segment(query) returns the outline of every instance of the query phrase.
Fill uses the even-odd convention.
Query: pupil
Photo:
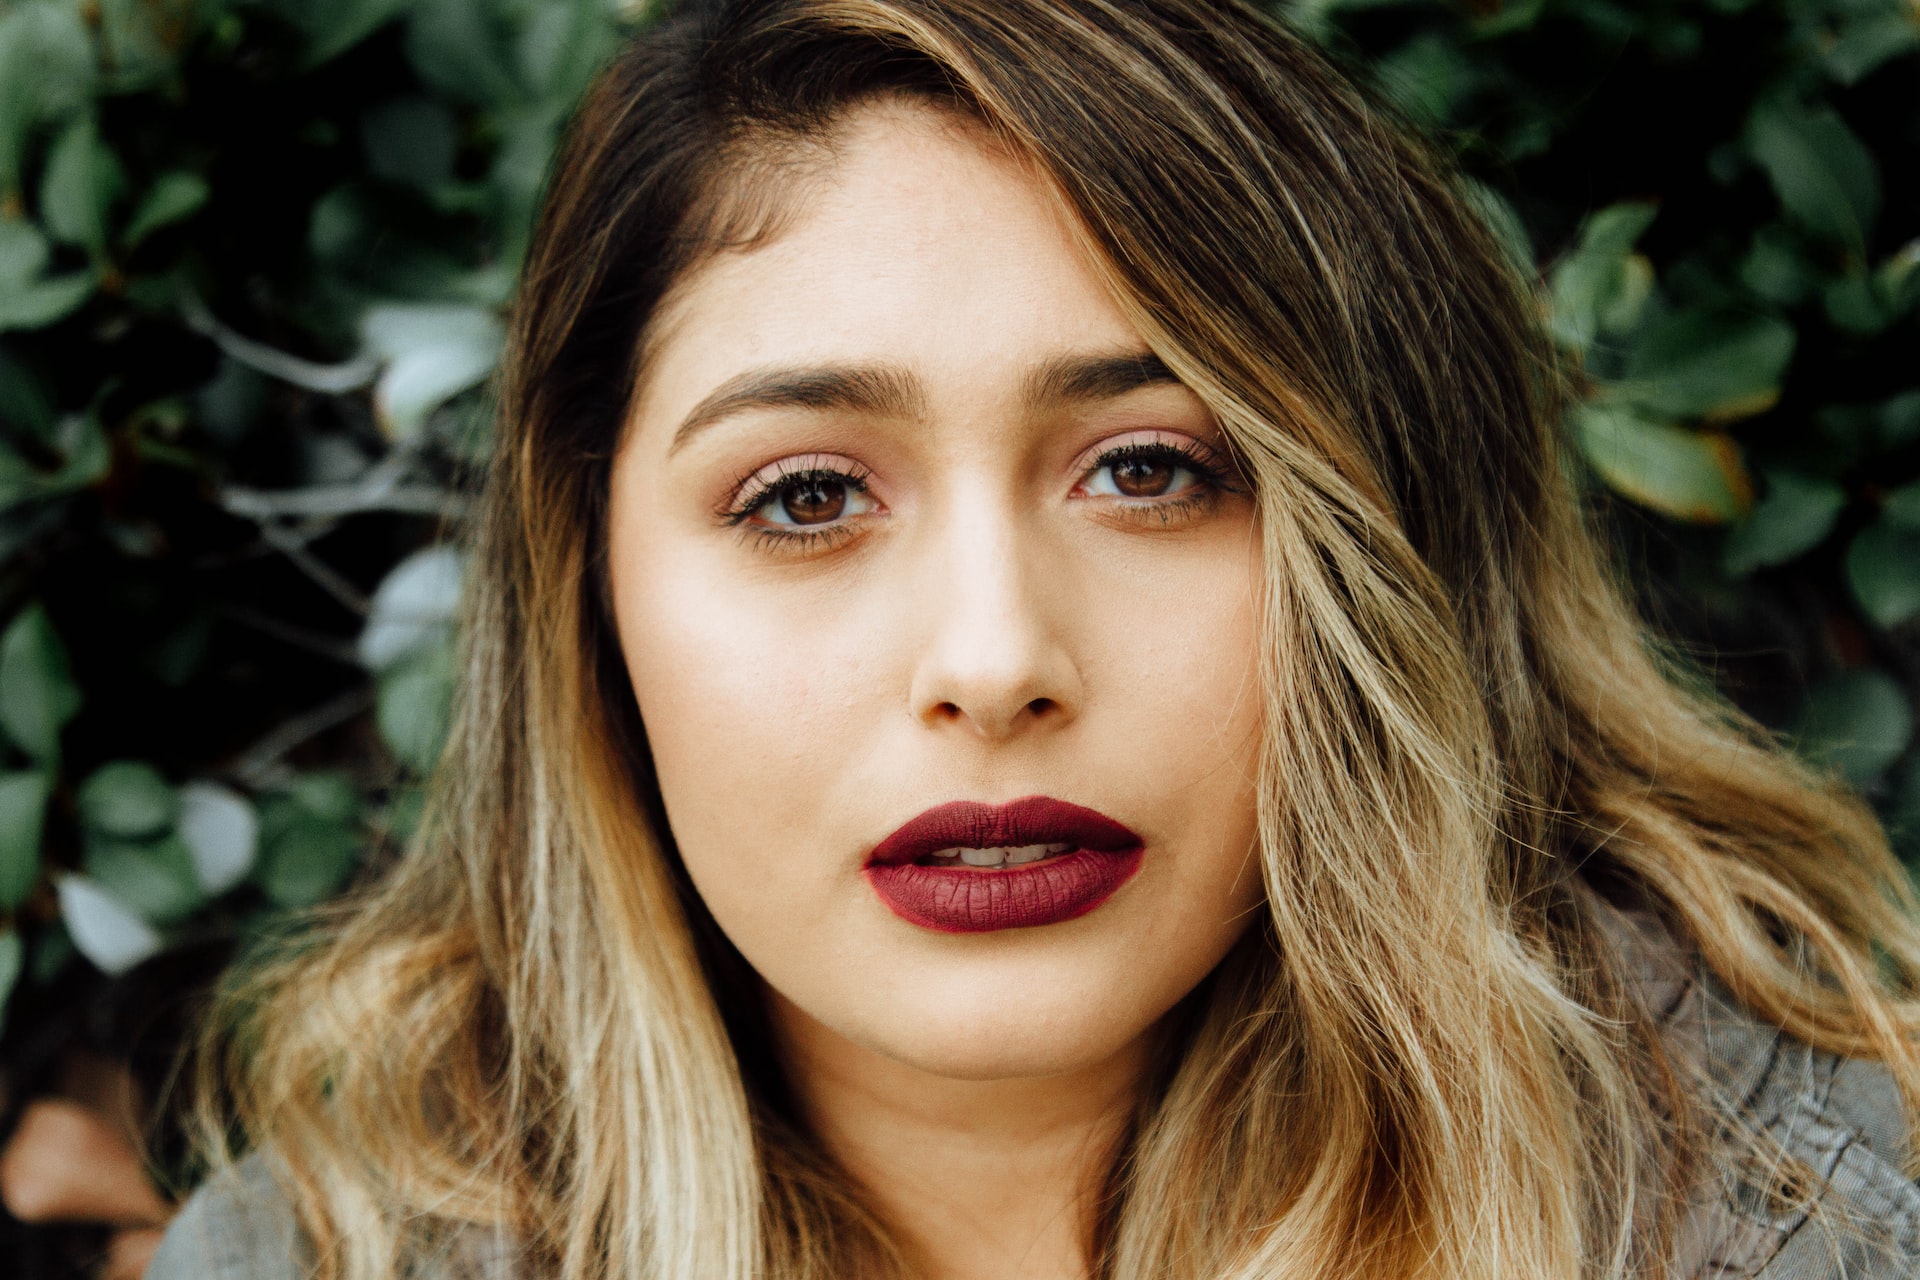
[[[1159,496],[1167,490],[1173,477],[1174,467],[1164,460],[1145,458],[1131,458],[1114,465],[1113,474],[1116,488],[1125,495],[1139,497]]]
[[[824,477],[796,481],[786,492],[782,500],[783,509],[795,523],[803,524],[828,522],[838,517],[846,505],[846,484]]]

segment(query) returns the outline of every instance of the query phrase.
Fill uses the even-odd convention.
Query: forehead
[[[983,376],[1016,381],[1047,358],[1078,350],[1139,348],[1143,344],[1076,239],[1070,219],[1042,181],[975,124],[935,108],[888,101],[859,108],[838,127],[818,159],[786,171],[794,188],[775,197],[793,200],[771,233],[744,249],[720,251],[693,268],[666,297],[652,327],[635,407],[638,426],[692,404],[714,386],[751,365],[820,363],[885,364],[909,368],[937,389],[943,381],[980,387]],[[782,167],[750,166],[747,180],[779,181]]]

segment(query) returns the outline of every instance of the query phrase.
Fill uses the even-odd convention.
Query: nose
[[[955,524],[917,568],[913,604],[920,617],[922,645],[909,690],[912,714],[924,724],[965,726],[988,741],[1003,741],[1043,726],[1060,726],[1078,715],[1082,696],[1081,675],[1060,625],[1068,611],[1066,575],[1060,573],[1061,558],[1019,529],[1017,518],[981,516]]]

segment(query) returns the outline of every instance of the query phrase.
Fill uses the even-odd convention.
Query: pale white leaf
[[[209,782],[192,782],[180,788],[177,832],[191,854],[194,873],[202,888],[210,895],[220,894],[236,885],[250,872],[256,856],[258,839],[258,818],[250,802],[231,789]]]
[[[504,328],[494,312],[483,307],[436,304],[391,304],[372,308],[362,320],[364,350],[385,363],[374,390],[375,410],[387,432],[402,439],[415,433],[431,412],[454,396],[482,383],[496,367],[504,340]]]
[[[456,614],[460,600],[463,558],[457,550],[445,545],[426,548],[404,559],[391,571],[375,591],[367,621],[358,641],[359,658],[370,669],[380,671],[440,638]]]
[[[128,970],[162,949],[162,937],[135,912],[85,877],[68,874],[57,881],[57,893],[63,920],[76,948],[103,972],[114,976]]]

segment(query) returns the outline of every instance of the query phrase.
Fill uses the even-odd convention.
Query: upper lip
[[[1112,852],[1141,846],[1142,838],[1122,824],[1094,810],[1045,796],[1029,796],[998,805],[959,800],[933,807],[905,823],[877,845],[867,859],[867,866],[908,864],[944,849],[1014,847],[1037,844],[1069,843],[1084,849]]]

